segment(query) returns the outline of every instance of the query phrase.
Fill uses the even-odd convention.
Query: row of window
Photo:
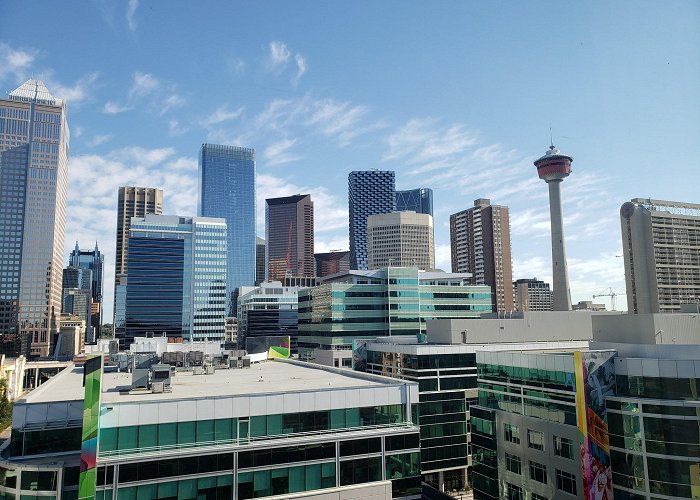
[[[574,496],[577,496],[576,476],[567,472],[556,469],[556,489]],[[530,478],[543,484],[547,484],[546,468],[541,464],[530,462]],[[506,483],[506,498],[509,500],[525,500],[525,496],[522,487],[510,483]],[[547,497],[532,493],[530,497],[533,500],[546,500]]]
[[[574,456],[574,449],[572,440],[564,437],[553,435],[553,447],[554,455],[564,458],[573,460]],[[543,432],[530,429],[527,429],[528,447],[541,451],[545,451],[545,440]],[[516,444],[520,444],[520,430],[518,426],[504,422],[504,440]]]

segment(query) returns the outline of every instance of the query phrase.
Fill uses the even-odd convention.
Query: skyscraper
[[[92,269],[70,265],[63,270],[62,295],[62,305],[61,312],[81,318],[85,324],[85,328],[86,338],[82,338],[80,342],[91,341],[94,339],[94,330],[90,327],[92,314],[91,313],[93,276]]]
[[[262,238],[256,236],[256,281],[255,286],[259,285],[265,281],[266,263],[266,240]]]
[[[256,242],[255,149],[221,145],[203,144],[200,151],[199,162],[199,216],[225,218],[228,234],[228,266],[227,270],[228,316],[236,316],[235,293],[240,286],[251,286],[255,284],[256,270]]]
[[[412,211],[423,214],[433,215],[433,191],[429,188],[415,188],[417,189],[395,191],[396,205],[396,211]]]
[[[285,275],[298,276],[315,276],[314,259],[314,210],[310,195],[306,194],[278,198],[266,199],[266,251],[267,271],[266,276],[269,281],[283,281]]]
[[[62,292],[62,277],[66,210],[69,137],[65,103],[51,94],[42,81],[29,80],[9,94],[8,99],[0,99],[0,211],[0,302],[0,332],[3,352],[14,355],[48,356],[51,352],[53,338],[59,327]]]
[[[549,194],[551,233],[553,278],[553,310],[560,311],[571,310],[571,300],[568,275],[568,271],[565,251],[563,227],[563,212],[561,202],[561,181],[570,175],[573,158],[563,154],[552,144],[547,152],[533,163],[537,168],[539,178],[543,180],[548,184]]]
[[[132,217],[145,217],[146,214],[154,214],[159,215],[163,213],[163,193],[162,189],[143,187],[125,186],[119,188],[117,214],[117,234],[115,276],[127,274],[128,246],[129,230]]]
[[[683,304],[700,304],[700,204],[637,198],[623,204],[620,210],[628,308],[629,313],[654,313],[679,312]]]
[[[351,171],[348,178],[349,223],[350,269],[362,270],[367,268],[367,217],[371,215],[389,213],[396,210],[395,187],[395,171],[386,171],[373,170],[369,171]]]
[[[125,316],[128,261],[128,247],[129,231],[132,217],[144,217],[148,214],[160,215],[163,211],[163,190],[155,188],[128,186],[119,187],[117,214],[116,255],[115,272],[114,307],[114,335],[118,338],[123,338],[125,334]]]
[[[552,311],[552,293],[549,284],[535,278],[531,279],[518,279],[513,283],[514,293],[514,309],[521,312],[528,311]]]
[[[224,340],[227,301],[226,294],[227,243],[225,223],[223,219],[149,214],[145,217],[132,219],[129,242],[129,263],[128,285],[126,291],[126,335],[123,343],[127,345],[134,336],[162,335],[189,340]]]
[[[481,198],[474,201],[474,207],[451,215],[450,220],[451,258],[453,272],[468,272],[473,274],[474,284],[490,285],[494,292],[494,312],[513,311],[513,290],[509,211],[508,207],[490,204],[490,200]]]
[[[100,251],[96,241],[94,250],[80,250],[77,241],[75,247],[69,256],[69,265],[72,266],[90,270],[91,274],[90,293],[91,291],[92,308],[95,312],[91,314],[91,318],[86,323],[86,329],[93,335],[99,336],[100,329],[102,322],[103,290],[103,278],[104,258]]]
[[[435,267],[435,260],[432,216],[412,211],[405,211],[386,214],[370,215],[367,220],[368,230],[368,269],[378,269],[391,266],[398,267],[414,267],[426,271],[432,271]]]

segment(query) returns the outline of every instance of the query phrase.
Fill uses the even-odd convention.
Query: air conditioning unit
[[[162,382],[153,382],[151,386],[152,390],[152,393],[164,393],[165,384]]]
[[[205,373],[208,375],[214,374],[215,371],[215,367],[212,365],[206,365],[205,369]]]
[[[204,370],[202,366],[194,366],[193,369],[193,375],[202,375],[204,372]]]

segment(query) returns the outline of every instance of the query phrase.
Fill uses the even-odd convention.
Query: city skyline
[[[402,22],[387,26],[386,19],[397,11],[396,4],[341,6],[238,6],[236,12],[219,4],[183,5],[174,13],[166,6],[82,4],[68,2],[60,6],[44,3],[31,5],[5,4],[0,8],[0,97],[33,75],[43,77],[53,95],[68,102],[72,136],[66,242],[97,241],[105,251],[105,284],[113,283],[117,188],[121,185],[144,185],[164,189],[165,214],[197,215],[196,155],[203,141],[258,149],[257,235],[264,235],[261,199],[310,192],[317,209],[316,252],[347,248],[347,174],[353,170],[395,170],[397,190],[425,186],[434,190],[436,266],[449,270],[449,214],[466,208],[473,199],[483,197],[511,208],[514,279],[534,276],[552,282],[546,186],[536,179],[532,163],[548,144],[551,125],[555,145],[576,158],[573,181],[562,185],[571,291],[574,304],[612,286],[622,306],[625,289],[618,210],[622,202],[638,197],[697,202],[692,182],[683,182],[700,153],[700,124],[691,104],[698,101],[700,65],[692,53],[700,42],[700,8],[693,2],[568,6],[549,3],[534,8],[514,5],[505,10],[488,5],[405,5],[400,9]],[[41,27],[62,18],[71,38],[25,32],[19,20],[29,16]],[[175,34],[204,19],[213,25],[197,44]],[[224,25],[243,15],[252,21],[230,40],[220,38]],[[106,289],[104,318],[112,316],[111,292]],[[635,10],[635,22],[629,23],[629,9]],[[120,43],[120,53],[109,50]],[[567,77],[552,78],[553,71]]]

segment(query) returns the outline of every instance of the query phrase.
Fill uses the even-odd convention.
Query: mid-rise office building
[[[395,187],[395,171],[386,171],[373,170],[369,171],[351,171],[348,178],[349,225],[350,269],[363,270],[368,269],[367,218],[371,215],[389,213],[396,210]]]
[[[91,278],[90,289],[92,301],[91,310],[91,316],[90,320],[86,326],[93,336],[98,336],[102,322],[103,290],[104,257],[100,251],[96,242],[93,250],[80,250],[77,241],[75,247],[69,256],[69,265],[80,268],[91,270]]]
[[[404,211],[385,214],[371,215],[367,218],[368,264],[368,269],[377,269],[391,266],[398,267],[416,267],[420,269],[429,271],[435,269],[435,258],[432,216],[412,211]]]
[[[299,355],[301,359],[330,365],[351,366],[353,341],[393,336],[424,336],[427,321],[439,318],[477,318],[482,313],[491,311],[491,295],[489,287],[469,284],[470,275],[420,271],[416,268],[391,267],[372,271],[352,271],[322,279],[319,286],[299,291]]]
[[[289,335],[295,347],[296,345],[298,322],[298,287],[288,287],[279,282],[265,282],[257,287],[242,287],[238,299],[238,330],[239,348],[245,349],[247,338],[254,337]]]
[[[636,313],[679,312],[684,304],[700,304],[700,204],[637,198],[623,204],[620,210],[627,295],[628,311]]]
[[[266,255],[267,269],[266,276],[268,281],[282,281],[286,275],[297,276],[315,276],[314,257],[314,207],[309,194],[267,199],[265,216],[266,232]]]
[[[700,400],[695,386],[699,373],[700,345],[651,345],[592,342],[589,348],[567,352],[478,352],[478,404],[471,407],[471,421],[474,464],[472,474],[475,498],[650,498],[695,498],[700,469],[699,450]]]
[[[396,207],[396,211],[412,211],[433,216],[433,191],[429,188],[416,188],[418,189],[404,190],[397,190],[395,193]]]
[[[450,232],[452,271],[473,273],[474,283],[492,286],[494,293],[494,310],[500,312],[509,312],[513,310],[513,288],[509,210],[506,206],[492,205],[489,199],[476,199],[473,208],[450,215]]]
[[[514,296],[514,309],[521,312],[528,311],[552,311],[552,292],[549,284],[535,278],[530,279],[519,279],[513,282]]]
[[[227,224],[228,238],[227,291],[228,295],[228,316],[236,316],[236,293],[240,286],[254,286],[256,277],[256,243],[255,150],[251,148],[209,144],[203,144],[200,150],[199,161],[199,215],[205,217],[223,218]]]
[[[225,221],[221,219],[198,217],[189,218],[166,215],[148,215],[144,218],[132,218],[129,242],[129,272],[126,290],[126,331],[122,344],[130,344],[134,337],[165,336],[187,340],[224,340],[226,309],[227,238]]]
[[[86,336],[86,324],[83,318],[69,314],[61,314],[61,318],[56,346],[54,354],[57,359],[71,359],[83,350]]]
[[[0,460],[0,495],[7,497],[100,498],[138,498],[159,499],[184,498],[222,498],[238,500],[273,497],[400,499],[417,499],[421,497],[419,438],[411,410],[418,397],[416,383],[285,360],[263,361],[247,368],[219,370],[200,375],[180,370],[171,376],[169,368],[157,364],[150,375],[160,377],[150,385],[132,373],[102,372],[99,358],[91,358],[84,367],[71,366],[14,404],[11,438],[3,442]],[[152,390],[155,385],[166,390]]]
[[[349,251],[342,251],[341,250],[315,254],[316,270],[316,276],[323,277],[342,272],[346,272],[350,270],[350,266]]]
[[[255,286],[258,286],[265,281],[266,263],[266,243],[265,239],[256,236],[256,277]]]
[[[42,81],[29,80],[0,100],[0,211],[0,333],[2,351],[9,355],[49,356],[52,351],[54,337],[58,330],[61,303],[68,174],[69,135],[65,102],[53,96]]]

